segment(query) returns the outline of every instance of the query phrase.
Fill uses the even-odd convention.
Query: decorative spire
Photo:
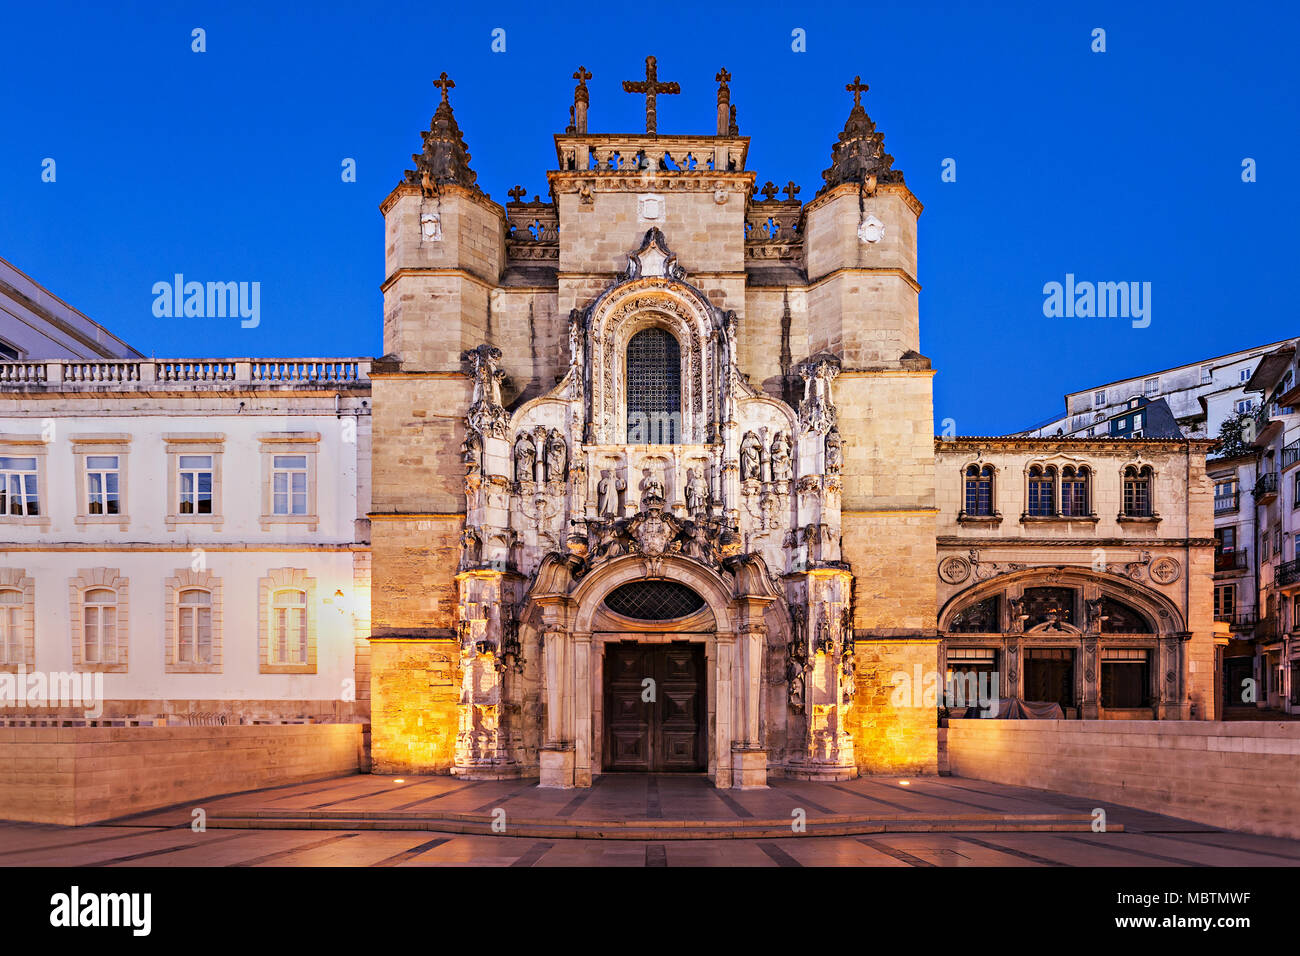
[[[582,135],[587,134],[587,115],[589,104],[589,92],[585,82],[594,76],[581,65],[571,76],[578,81],[574,94],[574,103],[571,113],[573,128],[572,132]]]
[[[417,169],[404,172],[406,183],[421,185],[426,195],[435,192],[438,185],[453,184],[476,190],[477,175],[469,167],[470,156],[461,131],[454,117],[447,91],[456,86],[444,70],[433,84],[441,90],[441,100],[432,118],[429,131],[423,132],[423,152],[411,155]]]
[[[832,148],[832,166],[822,173],[825,183],[819,193],[843,183],[857,183],[871,186],[875,183],[903,183],[903,172],[892,169],[893,157],[884,151],[882,133],[876,131],[875,123],[870,119],[861,103],[861,95],[868,90],[867,84],[862,83],[860,76],[855,76],[853,82],[846,85],[845,90],[854,94],[854,105],[836,144]]]
[[[730,104],[730,93],[728,82],[731,78],[731,75],[725,68],[721,68],[714,78],[719,84],[717,95],[717,136],[731,135],[731,126],[732,108]]]

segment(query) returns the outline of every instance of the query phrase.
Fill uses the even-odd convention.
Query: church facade
[[[373,359],[145,359],[129,347],[90,348],[110,335],[83,316],[73,323],[33,311],[47,290],[0,282],[0,486],[0,726],[368,722],[368,760],[374,772],[536,780],[546,787],[583,787],[614,771],[704,773],[719,787],[760,787],[778,775],[813,780],[940,771],[943,715],[1023,699],[1070,719],[1215,719],[1223,644],[1213,626],[1213,510],[1202,439],[934,437],[931,363],[920,352],[916,238],[920,207],[866,112],[859,79],[820,188],[805,201],[797,184],[757,186],[724,71],[717,72],[717,114],[702,135],[658,134],[658,99],[678,92],[648,58],[645,77],[623,84],[647,102],[644,133],[590,132],[590,73],[579,67],[569,128],[558,135],[544,199],[516,187],[503,205],[480,190],[443,74],[440,100],[413,167],[385,200],[384,356]],[[103,678],[97,707],[13,699],[6,687],[73,674]],[[80,327],[89,354],[52,352],[23,329]]]
[[[852,106],[816,195],[803,202],[797,185],[757,187],[723,69],[718,75],[716,128],[701,136],[657,134],[657,97],[678,92],[649,57],[645,77],[623,87],[646,97],[645,133],[590,132],[588,72],[579,67],[570,126],[557,136],[545,200],[516,187],[502,206],[479,189],[442,74],[440,101],[414,167],[385,201],[384,356],[373,363],[372,760],[377,771],[447,771],[472,777],[536,776],[544,787],[586,787],[602,772],[706,771],[719,787],[763,786],[770,775],[836,780],[865,772],[934,773],[939,765],[935,698],[899,685],[970,667],[994,644],[1004,656],[999,694],[1023,695],[1028,667],[1006,674],[1022,646],[1078,641],[1078,659],[1045,672],[1046,687],[1069,682],[1096,715],[1103,619],[1131,614],[1146,662],[1140,706],[1184,717],[1214,667],[1208,591],[1192,603],[1188,574],[1211,549],[1202,442],[1156,448],[1161,464],[1167,502],[1206,507],[1175,522],[1146,514],[1099,528],[1095,512],[1008,516],[1009,532],[961,507],[966,465],[987,463],[979,444],[950,451],[933,439],[932,366],[919,350],[918,203],[860,101],[866,86],[854,78]],[[983,645],[967,640],[949,662],[940,621],[963,621],[960,608],[984,601]],[[1022,552],[1013,562],[981,561],[961,535],[973,533]],[[1022,440],[1039,470],[1089,466]],[[1144,577],[1153,540],[1183,555]],[[945,516],[938,489],[951,479],[960,515]],[[1137,557],[1097,562],[1103,541]],[[991,609],[989,576],[1013,575]],[[1134,441],[1123,464],[1148,464]],[[1182,577],[1185,593],[1152,594]],[[1039,621],[1019,612],[1030,597]],[[1034,626],[1060,626],[1034,639]]]

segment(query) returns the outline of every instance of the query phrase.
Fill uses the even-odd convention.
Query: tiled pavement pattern
[[[790,818],[794,808],[804,809],[811,824],[823,815],[864,813],[952,821],[971,816],[1088,814],[1099,803],[1086,799],[962,778],[915,778],[904,787],[897,778],[867,778],[830,785],[778,780],[766,791],[717,791],[701,776],[619,775],[602,777],[589,791],[546,791],[521,781],[471,782],[448,777],[353,776],[214,799],[201,804],[210,819],[264,810],[373,812],[379,811],[479,813],[505,810],[507,835],[472,835],[425,830],[261,829],[190,828],[192,807],[178,807],[88,828],[0,823],[0,865],[185,866],[797,866],[846,865],[935,867],[974,866],[1295,866],[1300,863],[1300,842],[1225,831],[1126,807],[1106,806],[1108,825],[1122,824],[1124,832],[981,830],[977,821],[961,832],[878,832],[854,836],[787,835],[782,838],[668,840],[544,839],[508,835],[510,818],[545,818],[573,823],[658,820],[735,821]]]

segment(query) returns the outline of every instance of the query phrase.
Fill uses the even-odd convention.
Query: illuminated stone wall
[[[384,638],[371,641],[372,679],[372,718],[371,754],[373,771],[379,773],[448,773],[454,761],[458,721],[457,706],[461,680],[458,643],[454,639]]]

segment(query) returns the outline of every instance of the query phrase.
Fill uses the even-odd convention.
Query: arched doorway
[[[620,770],[707,772],[717,786],[765,785],[766,755],[760,740],[764,629],[763,614],[778,597],[768,584],[756,594],[737,594],[734,581],[768,581],[767,573],[724,577],[714,568],[676,553],[654,556],[633,553],[609,559],[575,579],[558,555],[546,560],[529,592],[528,601],[540,614],[543,639],[543,695],[546,712],[546,741],[541,753],[540,785],[546,787],[589,787],[594,776]]]

